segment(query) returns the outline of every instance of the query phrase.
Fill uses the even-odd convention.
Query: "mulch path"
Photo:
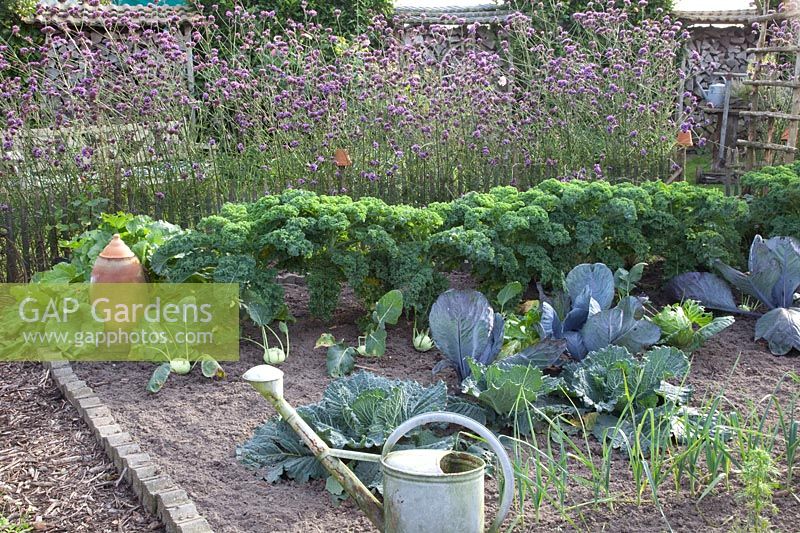
[[[63,532],[163,532],[161,524],[143,510],[129,486],[123,481],[74,408],[64,400],[45,369],[39,364],[1,364],[0,369],[0,512],[0,517],[8,520],[9,526],[28,523],[32,531]]]

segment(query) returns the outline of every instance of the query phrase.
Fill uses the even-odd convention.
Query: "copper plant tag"
[[[345,149],[339,148],[335,150],[334,156],[335,164],[339,167],[345,167],[352,166],[352,161],[347,150]]]
[[[693,141],[691,131],[685,132],[679,132],[677,136],[677,142],[678,146],[686,148],[693,146]]]

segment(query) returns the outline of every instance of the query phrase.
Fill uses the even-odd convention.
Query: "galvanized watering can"
[[[725,83],[715,83],[710,85],[707,90],[703,90],[702,86],[698,86],[705,99],[716,108],[720,108],[724,105],[726,87]]]
[[[504,488],[498,512],[490,528],[492,532],[498,529],[510,509],[514,493],[514,479],[511,461],[502,445],[490,430],[472,419],[455,413],[437,412],[423,414],[409,419],[393,431],[387,439],[380,455],[330,448],[299,415],[283,396],[283,371],[269,365],[259,365],[247,371],[242,377],[273,405],[280,415],[300,437],[326,469],[340,484],[378,529],[387,533],[480,533],[484,531],[484,460],[470,454],[452,451],[424,449],[392,451],[396,443],[409,431],[429,423],[450,423],[467,427],[485,440],[497,456],[503,470]],[[383,505],[340,459],[380,462],[383,475]]]

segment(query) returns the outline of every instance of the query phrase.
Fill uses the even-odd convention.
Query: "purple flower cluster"
[[[687,34],[678,22],[665,15],[659,20],[631,21],[625,6],[619,7],[613,2],[596,3],[594,10],[573,15],[579,30],[569,31],[521,16],[515,18],[508,32],[525,51],[524,61],[515,61],[512,67],[521,95],[516,99],[521,110],[530,118],[537,135],[524,138],[533,140],[523,149],[526,159],[548,162],[556,160],[562,173],[567,175],[586,167],[593,166],[595,176],[602,176],[599,165],[592,165],[606,158],[602,166],[627,167],[641,159],[659,161],[669,157],[678,129],[694,127],[690,114],[696,103],[689,94],[681,96],[685,103],[683,116],[676,120],[675,113],[679,82],[687,74],[676,67],[677,58]]]
[[[31,166],[62,174],[108,177],[142,175],[131,170],[154,165],[184,181],[203,182],[208,172],[218,172],[231,161],[249,161],[246,180],[277,179],[292,187],[316,185],[322,190],[340,191],[361,180],[371,184],[390,180],[400,188],[489,180],[522,183],[533,168],[548,168],[565,177],[605,177],[607,169],[646,159],[657,161],[669,154],[678,130],[693,127],[687,118],[674,118],[678,82],[684,74],[674,65],[686,32],[666,14],[661,20],[632,21],[630,1],[618,6],[612,1],[574,16],[578,29],[570,33],[552,24],[558,13],[536,12],[543,20],[515,14],[491,37],[480,24],[467,25],[461,33],[447,20],[419,27],[377,18],[363,35],[348,41],[313,22],[286,22],[280,35],[272,30],[274,13],[239,9],[212,13],[188,35],[169,25],[158,30],[138,27],[132,21],[114,20],[115,31],[102,32],[80,29],[51,31],[45,45],[12,49],[0,45],[0,123],[6,155],[20,151]],[[336,149],[346,149],[353,165],[337,165],[334,160]],[[456,34],[470,45],[454,49],[448,44]],[[236,30],[231,34],[218,31],[222,24]]]

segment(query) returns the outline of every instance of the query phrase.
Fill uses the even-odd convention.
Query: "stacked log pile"
[[[686,80],[685,89],[697,96],[701,107],[706,106],[700,87],[705,89],[711,84],[725,81],[719,76],[714,76],[714,72],[730,72],[741,73],[747,71],[748,61],[752,59],[752,54],[747,54],[746,49],[755,47],[757,42],[757,34],[749,28],[740,26],[694,26],[689,29],[691,36],[687,44],[689,70],[693,75]],[[701,113],[696,118],[701,126],[698,133],[709,137],[714,126],[715,117]]]

